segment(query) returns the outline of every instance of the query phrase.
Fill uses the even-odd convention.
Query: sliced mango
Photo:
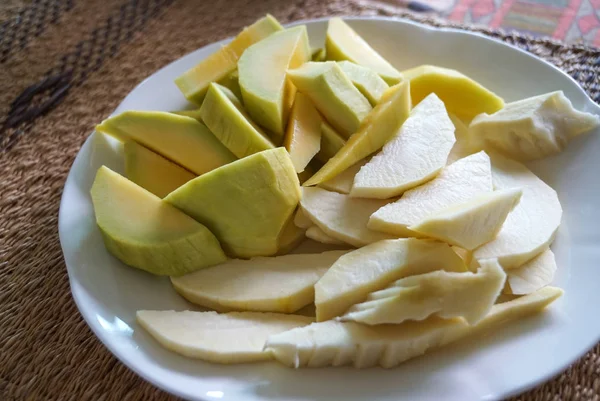
[[[363,159],[345,170],[341,173],[330,180],[320,183],[318,186],[327,190],[337,192],[341,194],[349,194],[352,188],[355,178],[355,177],[360,170],[368,161],[367,159]]]
[[[360,65],[367,67],[376,72],[390,85],[396,85],[402,78],[402,74],[398,71],[378,53],[361,37],[339,17],[329,19],[326,37],[326,54],[328,59],[339,61],[347,60]]]
[[[504,292],[519,295],[532,293],[550,284],[554,278],[557,266],[554,254],[549,248],[528,262],[516,268],[507,270],[507,287]]]
[[[91,190],[91,194],[97,224],[102,234],[106,249],[125,264],[159,275],[179,275],[224,262],[226,258],[217,239],[207,228],[151,193],[102,165],[98,171]]]
[[[327,163],[344,145],[346,141],[341,135],[337,133],[333,127],[325,121],[322,121],[321,128],[321,137],[320,150],[315,157],[323,163]]]
[[[187,99],[199,105],[202,103],[208,87],[212,82],[219,81],[223,79],[236,70],[238,61],[240,57],[249,46],[267,37],[275,32],[282,30],[283,28],[275,18],[270,15],[267,15],[250,26],[245,28],[231,42],[220,49],[177,78],[175,82],[181,91]]]
[[[338,63],[344,72],[356,87],[368,100],[373,107],[378,104],[383,94],[390,86],[375,72],[369,68],[347,61],[342,61]]]
[[[200,109],[201,118],[207,126],[222,143],[238,158],[242,158],[261,151],[274,148],[274,145],[260,127],[255,124],[246,113],[241,103],[230,90],[218,84],[212,83],[209,88],[204,101]]]
[[[236,160],[234,155],[209,131],[205,125],[190,117],[178,115],[166,112],[150,111],[126,111],[122,113],[104,120],[100,125],[96,126],[96,130],[110,135],[122,141],[132,140],[161,155],[194,173],[200,175]]]
[[[481,113],[493,113],[504,107],[503,99],[468,77],[455,70],[429,65],[424,65],[403,72],[404,79],[409,80],[411,85],[411,96],[413,104],[417,104],[431,93],[435,93],[444,103],[448,112],[454,114],[463,120],[468,122]]]
[[[321,142],[321,126],[322,120],[318,112],[308,97],[299,92],[296,95],[289,122],[287,126],[284,142],[284,146],[290,155],[295,168],[298,173],[303,172],[308,164],[319,151]]]
[[[279,238],[297,206],[300,196],[300,189],[297,175],[287,151],[283,148],[277,148],[254,154],[194,179],[167,196],[165,201],[175,206],[211,229],[219,239],[227,253],[234,257],[245,258],[256,256],[269,256],[278,252]]]

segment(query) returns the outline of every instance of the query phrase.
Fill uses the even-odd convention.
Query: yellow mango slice
[[[238,60],[247,48],[274,33],[283,29],[283,28],[275,18],[270,15],[267,15],[250,26],[245,28],[231,42],[220,49],[177,78],[175,82],[186,98],[192,102],[201,105],[209,85],[213,82],[222,80],[236,70]]]
[[[207,228],[172,206],[163,202],[158,197],[104,166],[98,170],[91,190],[91,194],[97,224],[102,234],[106,249],[125,264],[159,275],[180,275],[223,262],[226,258],[217,239]]]
[[[424,65],[403,72],[404,79],[409,80],[411,85],[411,96],[413,104],[417,104],[429,94],[434,93],[443,101],[448,112],[454,114],[461,119],[468,122],[481,113],[493,113],[504,107],[503,99],[468,77],[455,70],[429,65]]]
[[[234,155],[209,131],[205,125],[190,117],[178,115],[166,112],[150,111],[126,111],[122,113],[104,120],[100,125],[96,126],[96,130],[110,135],[122,141],[132,140],[161,155],[194,173],[200,175],[236,160]]]
[[[298,91],[296,96],[286,131],[286,135],[284,141],[284,145],[290,156],[297,172],[299,173],[303,172],[308,164],[319,151],[321,142],[321,126],[322,120],[318,112],[308,97]]]
[[[379,103],[365,119],[357,132],[353,134],[338,153],[332,158],[312,177],[302,185],[311,186],[331,179],[359,161],[380,149],[400,128],[409,115],[411,107],[410,92],[410,84],[406,81],[388,89]]]

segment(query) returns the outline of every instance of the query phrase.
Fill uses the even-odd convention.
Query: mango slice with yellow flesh
[[[234,161],[236,157],[213,135],[206,126],[193,118],[166,112],[152,111],[127,111],[104,120],[100,125],[96,126],[96,130],[110,135],[122,141],[132,140],[161,155],[194,173],[200,175]]]
[[[316,107],[330,124],[336,129],[339,134],[346,138],[353,134],[359,127],[364,118],[368,115],[372,108],[369,102],[354,85],[338,64],[334,62],[309,62],[296,69],[288,70],[288,78],[298,90],[308,96]]]
[[[245,28],[229,44],[225,45],[214,53],[180,76],[174,81],[187,99],[194,103],[201,105],[209,85],[213,82],[221,80],[236,70],[238,60],[247,48],[274,33],[283,29],[283,28],[275,18],[270,15],[267,15],[250,26]]]
[[[125,168],[127,178],[136,184],[162,198],[185,183],[196,177],[196,175],[184,169],[178,165],[140,145],[133,141],[128,141],[124,143]]]
[[[322,121],[321,126],[321,137],[320,150],[315,157],[318,160],[323,163],[327,163],[328,160],[334,156],[343,147],[346,142],[344,138],[339,134],[335,130],[330,124],[325,121]]]
[[[234,257],[245,258],[256,256],[269,256],[278,252],[280,236],[295,210],[300,197],[300,188],[298,178],[288,153],[284,148],[276,148],[251,155],[196,178],[168,195],[165,200],[208,227],[217,237],[228,254]]]
[[[390,85],[396,85],[402,78],[402,74],[398,71],[378,53],[360,36],[340,18],[331,18],[328,23],[328,27],[326,37],[326,54],[328,59],[339,61],[347,60],[352,62],[369,68],[377,73]]]
[[[168,275],[177,276],[224,262],[226,258],[217,239],[206,227],[141,187],[103,166],[98,171],[91,190],[91,194],[97,224],[102,234],[106,249],[125,264],[159,275]]]
[[[332,158],[312,177],[302,185],[307,186],[316,185],[333,178],[354,164],[380,149],[392,136],[396,134],[409,115],[411,107],[410,88],[408,81],[404,81],[388,89],[382,97],[381,101],[365,119],[357,132],[353,134],[338,153]]]
[[[274,34],[263,40],[249,47],[243,54],[238,62],[239,82],[244,103],[249,114],[256,122],[281,138],[284,132],[291,106],[294,100],[295,88],[286,80],[286,71],[300,66],[310,60],[311,52],[308,41],[306,26],[297,26]]]
[[[409,80],[411,85],[411,96],[413,104],[417,104],[431,93],[435,93],[444,103],[448,112],[454,114],[461,119],[468,122],[481,113],[493,113],[504,107],[504,100],[470,78],[455,70],[429,65],[424,65],[403,72],[404,79]]]
[[[242,158],[255,153],[275,147],[261,128],[254,123],[245,111],[241,103],[230,90],[218,84],[212,83],[209,88],[203,103],[200,109],[201,118],[207,126],[222,143],[238,158]]]
[[[369,68],[347,61],[342,61],[338,63],[344,72],[356,87],[368,100],[373,107],[376,106],[384,92],[390,87],[379,75]]]
[[[308,164],[319,151],[321,142],[321,124],[322,120],[318,112],[308,97],[299,92],[296,95],[289,122],[286,131],[286,135],[284,141],[284,145],[290,156],[297,172],[299,173],[303,172]]]

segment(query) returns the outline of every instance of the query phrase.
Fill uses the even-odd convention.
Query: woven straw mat
[[[161,67],[195,49],[232,35],[269,11],[282,22],[335,15],[376,15],[404,17],[434,25],[448,25],[431,18],[409,14],[399,8],[367,1],[315,0],[260,1],[228,0],[195,1],[191,0],[31,0],[23,3],[23,9],[0,24],[0,389],[0,400],[167,400],[175,398],[145,382],[124,366],[96,339],[79,314],[71,297],[57,231],[57,218],[62,189],[69,169],[80,147],[95,125],[109,114],[138,83]],[[555,64],[576,78],[594,99],[599,99],[600,51],[579,45],[568,46],[544,39],[533,39],[514,33],[491,32],[483,28],[463,27],[485,33],[527,50]],[[561,400],[600,400],[600,346],[593,350],[557,378],[517,398],[524,401]]]

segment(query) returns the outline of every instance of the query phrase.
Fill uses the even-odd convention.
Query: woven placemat
[[[446,24],[433,19],[409,14],[398,8],[367,1],[316,0],[260,1],[228,0],[197,1],[191,0],[34,0],[21,11],[21,24],[9,19],[0,25],[0,221],[0,400],[166,400],[175,398],[146,383],[114,358],[85,325],[72,300],[57,233],[57,220],[60,197],[67,173],[81,145],[97,123],[109,114],[135,85],[161,67],[195,49],[233,34],[265,13],[270,12],[283,22],[334,15],[379,15],[404,17],[435,25]],[[470,27],[476,30],[516,45],[550,61],[574,76],[597,101],[600,94],[598,78],[600,55],[598,50],[580,45],[566,46],[556,42]],[[522,400],[600,400],[600,346],[596,348],[557,378],[518,398]]]

